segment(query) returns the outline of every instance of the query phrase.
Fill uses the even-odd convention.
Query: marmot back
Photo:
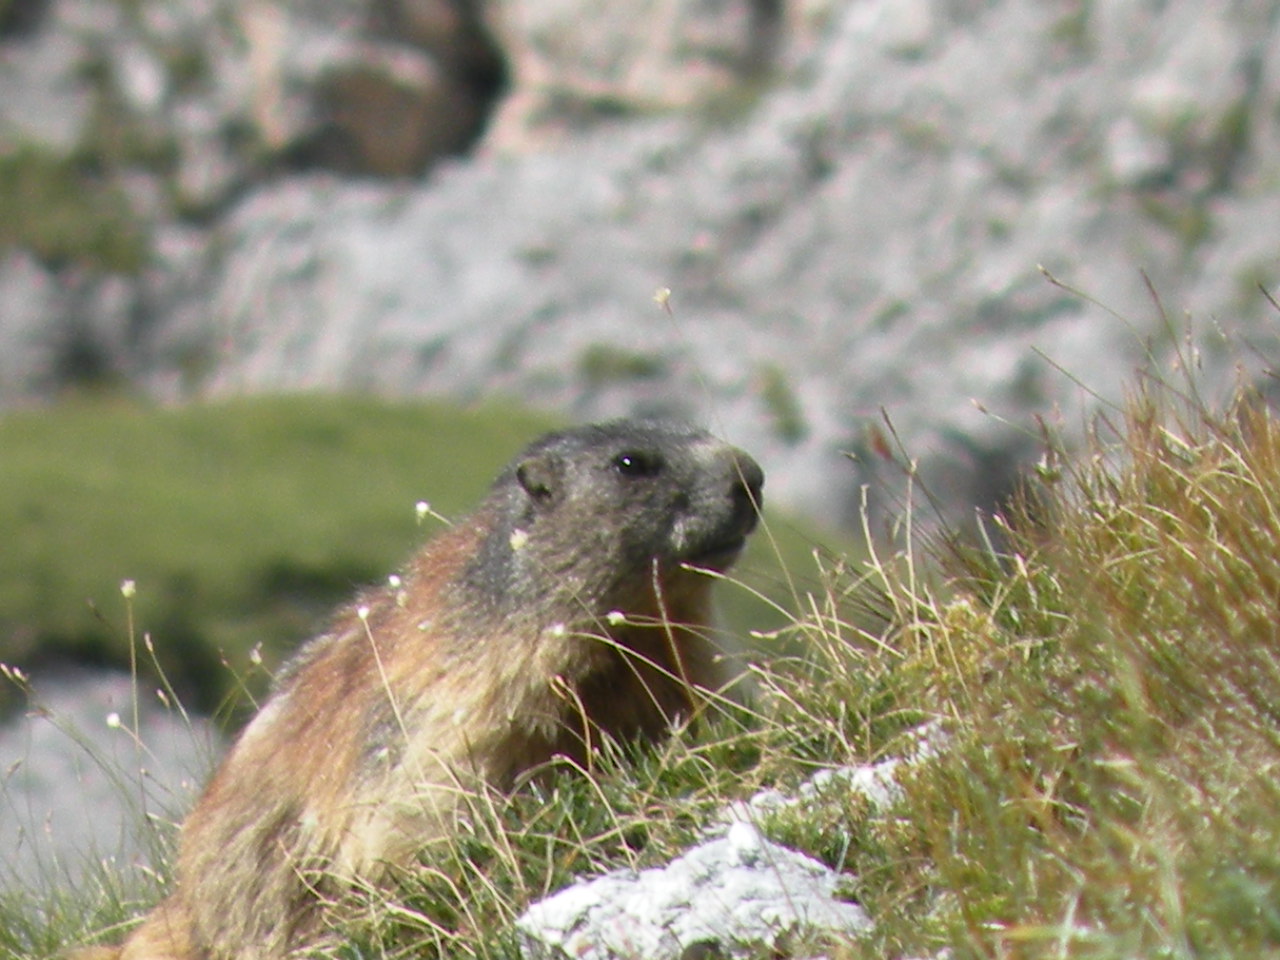
[[[337,902],[352,882],[379,882],[388,868],[411,861],[427,842],[455,830],[458,801],[469,789],[504,788],[559,754],[585,762],[602,739],[657,739],[738,675],[733,655],[712,638],[707,569],[721,572],[733,563],[757,522],[763,473],[748,455],[697,429],[655,421],[619,421],[549,434],[530,446],[501,474],[476,512],[424,546],[402,574],[398,586],[369,590],[337,616],[331,631],[307,643],[283,673],[275,691],[232,748],[181,830],[176,889],[127,940],[119,955],[132,960],[272,960],[315,945],[324,936],[326,903]]]

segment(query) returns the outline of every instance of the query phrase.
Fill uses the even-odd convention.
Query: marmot
[[[458,798],[473,787],[504,789],[559,754],[585,761],[602,738],[654,740],[735,679],[732,660],[710,634],[709,577],[695,568],[723,571],[733,563],[757,522],[764,473],[750,456],[698,429],[663,422],[623,420],[552,433],[533,443],[501,474],[477,510],[423,547],[395,586],[369,590],[337,616],[331,631],[308,642],[283,672],[272,695],[234,744],[181,829],[175,889],[118,948],[91,948],[80,957],[162,960],[274,960],[315,946],[325,933],[324,905],[351,883],[376,883],[455,826]]]

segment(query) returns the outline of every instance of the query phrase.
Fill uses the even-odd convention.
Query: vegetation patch
[[[76,402],[12,413],[0,419],[0,525],[9,535],[0,561],[0,660],[20,664],[69,658],[129,664],[131,639],[128,619],[153,639],[159,668],[198,706],[214,706],[236,682],[232,672],[246,669],[255,648],[268,666],[279,663],[292,645],[320,627],[330,609],[362,585],[384,578],[440,520],[432,516],[415,523],[415,504],[422,500],[440,517],[457,517],[481,498],[488,482],[516,449],[548,425],[543,419],[498,406],[464,411],[447,405],[389,403],[366,397],[325,397],[303,395],[164,409],[127,402]],[[127,618],[119,586],[133,580],[137,596]]]
[[[772,838],[805,851],[847,875],[846,894],[867,909],[875,928],[863,941],[803,944],[797,954],[837,957],[1260,957],[1280,953],[1280,713],[1280,654],[1276,610],[1280,602],[1280,423],[1261,401],[1247,396],[1221,414],[1167,389],[1151,389],[1097,426],[1091,448],[1069,462],[1050,438],[1045,465],[1017,505],[991,521],[980,548],[943,538],[927,551],[871,545],[862,560],[826,563],[821,588],[796,587],[795,613],[774,636],[780,652],[753,669],[760,696],[753,710],[704,721],[652,751],[608,747],[587,770],[569,770],[509,797],[475,796],[461,837],[425,852],[394,894],[361,890],[340,957],[517,957],[512,924],[526,906],[583,874],[663,863],[704,836],[728,804],[769,786],[791,793],[818,769],[901,756],[900,797],[887,808],[848,791],[822,790],[810,802],[774,808],[759,825]],[[37,907],[23,907],[24,950],[38,955],[42,944],[77,940],[137,907],[86,893],[79,924],[50,915],[56,934],[32,920]],[[918,754],[919,727],[928,724],[931,750]]]
[[[784,633],[794,653],[759,668],[760,709],[743,723],[723,721],[643,758],[607,759],[589,778],[568,776],[554,788],[487,805],[461,848],[427,859],[397,911],[376,896],[351,956],[418,956],[516,957],[510,924],[526,905],[583,873],[663,862],[698,839],[728,803],[769,785],[791,791],[817,769],[915,753],[919,725],[936,730],[937,751],[902,768],[903,799],[891,810],[873,809],[864,797],[838,791],[764,817],[764,831],[848,874],[848,894],[865,906],[876,927],[865,941],[805,945],[834,957],[999,957],[1268,956],[1280,949],[1280,792],[1274,787],[1280,760],[1280,649],[1274,612],[1280,599],[1280,422],[1249,398],[1221,416],[1163,391],[1137,396],[1114,427],[1101,422],[1091,451],[1051,473],[993,525],[982,549],[942,541],[926,557],[907,548],[834,569]]]
[[[65,158],[33,147],[0,154],[0,251],[9,248],[27,249],[50,267],[75,266],[128,274],[137,273],[145,266],[151,250],[147,226],[139,219],[125,193],[91,162]]]

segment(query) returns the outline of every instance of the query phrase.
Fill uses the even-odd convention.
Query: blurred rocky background
[[[1071,378],[1108,398],[1149,352],[1166,353],[1188,329],[1204,364],[1235,365],[1219,326],[1265,349],[1278,315],[1258,288],[1276,284],[1280,203],[1280,5],[1264,0],[792,0],[645,0],[609,6],[574,0],[4,0],[0,31],[0,402],[45,399],[83,381],[112,381],[163,399],[304,388],[471,397],[505,395],[578,419],[651,409],[706,419],[771,464],[770,494],[828,521],[849,523],[871,472],[882,408],[937,495],[959,513],[1007,493],[1014,467],[1034,453],[1029,414],[1062,407],[1075,430],[1092,400]],[[1100,302],[1098,306],[1045,280],[1041,268]],[[672,290],[669,316],[650,300],[660,287]],[[1145,274],[1173,323],[1162,321]]]
[[[769,468],[769,498],[826,524],[854,526],[865,484],[878,511],[900,490],[907,459],[950,517],[997,504],[1039,452],[1034,415],[1053,417],[1072,436],[1144,366],[1195,365],[1209,391],[1242,377],[1266,385],[1280,314],[1266,294],[1280,285],[1280,2],[1250,0],[632,0],[0,0],[0,413],[99,390],[168,402],[299,391],[514,401],[566,420],[655,411],[693,417],[751,450]]]

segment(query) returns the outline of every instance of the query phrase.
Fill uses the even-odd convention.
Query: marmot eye
[[[660,473],[664,465],[662,460],[658,455],[640,451],[627,451],[616,456],[612,462],[613,467],[623,476],[631,478],[653,477]]]

